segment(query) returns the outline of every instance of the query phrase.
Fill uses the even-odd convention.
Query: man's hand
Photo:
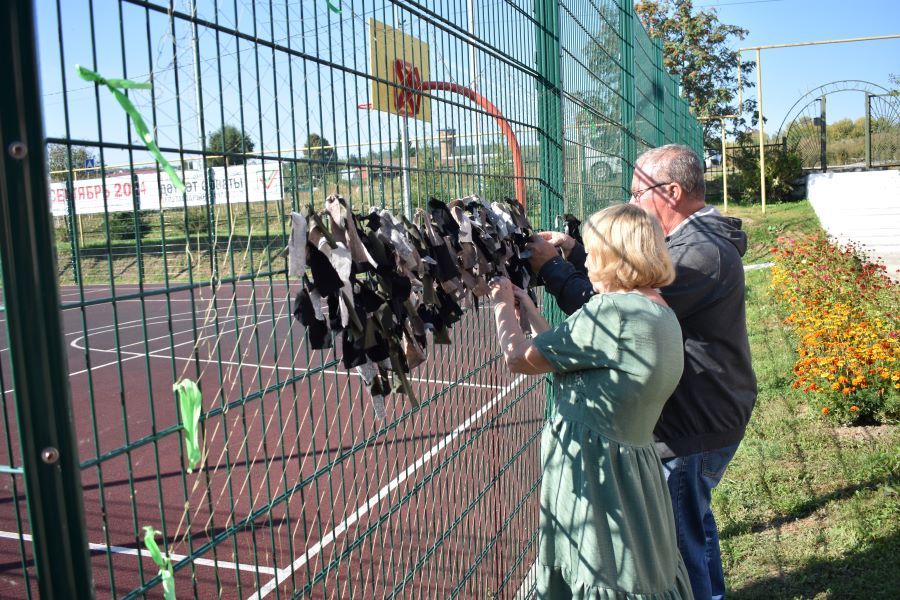
[[[536,234],[544,240],[563,251],[566,256],[570,253],[576,243],[574,238],[564,233],[553,231],[546,231]]]
[[[531,255],[529,258],[529,264],[531,269],[534,273],[538,273],[545,263],[555,257],[559,256],[559,249],[563,247],[563,244],[567,244],[566,239],[571,240],[568,246],[570,250],[574,244],[574,240],[567,235],[555,232],[542,232],[533,236],[530,242],[526,245],[526,249],[531,251]]]

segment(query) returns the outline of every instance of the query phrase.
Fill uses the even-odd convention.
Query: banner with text
[[[92,179],[71,181],[72,199],[76,214],[89,214],[143,210],[177,209],[186,206],[203,206],[207,204],[218,204],[251,202],[280,201],[283,195],[280,164],[248,164],[228,167],[227,174],[225,167],[208,168],[206,172],[199,170],[185,171],[183,175],[186,190],[183,195],[177,191],[166,176],[152,172]],[[51,182],[49,195],[53,216],[66,216],[69,212],[69,201],[66,182]]]

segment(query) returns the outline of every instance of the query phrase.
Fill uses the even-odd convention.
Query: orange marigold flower
[[[848,396],[851,392],[851,389],[846,387],[844,388],[843,388],[842,392],[844,396]]]
[[[859,407],[855,405],[853,405],[849,408],[850,412],[854,413],[858,411],[859,409]]]
[[[830,413],[830,409],[827,407],[822,407],[821,411],[823,415],[827,415]]]

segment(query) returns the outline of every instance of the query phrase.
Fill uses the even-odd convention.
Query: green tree
[[[252,152],[255,146],[252,139],[235,127],[226,124],[220,129],[210,134],[208,138],[205,150],[211,155],[207,160],[207,165],[212,167],[238,165],[245,163],[245,156],[229,156],[234,154],[239,155]]]
[[[735,41],[742,40],[750,32],[742,27],[721,23],[714,10],[695,9],[692,0],[646,0],[635,3],[635,10],[649,34],[662,40],[665,66],[669,72],[680,77],[684,94],[696,116],[711,116],[737,114],[756,111],[756,101],[744,100],[744,107],[736,107],[738,89],[737,82],[738,52],[731,47]],[[716,120],[703,121],[705,138],[711,141],[719,136],[720,121]],[[742,62],[740,71],[747,87],[754,85],[748,79],[755,66],[755,62]],[[731,120],[731,127],[737,132],[747,128],[744,119]]]
[[[855,126],[854,121],[848,118],[844,118],[836,121],[827,126],[827,135],[830,140],[835,140],[859,137],[864,133],[861,129],[857,133]]]
[[[515,198],[515,182],[511,151],[507,148],[502,148],[495,152],[491,152],[492,156],[486,165],[486,174],[484,178],[484,196],[489,201],[499,201],[505,198]]]
[[[70,160],[69,148],[65,145],[52,143],[47,145],[47,154],[48,170],[52,182],[64,181],[71,176],[77,179],[83,179],[87,176],[84,170],[88,162],[97,160],[94,152],[85,146],[71,146],[71,165]]]
[[[320,135],[315,133],[310,133],[304,146],[303,151],[304,157],[309,160],[311,169],[313,174],[320,176],[335,169],[337,157],[337,151],[328,140]]]

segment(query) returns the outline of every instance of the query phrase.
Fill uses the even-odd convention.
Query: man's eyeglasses
[[[659,183],[655,185],[633,192],[632,191],[631,197],[634,202],[636,202],[647,192],[653,189],[663,186],[671,184],[673,182],[665,182],[663,183]]]

